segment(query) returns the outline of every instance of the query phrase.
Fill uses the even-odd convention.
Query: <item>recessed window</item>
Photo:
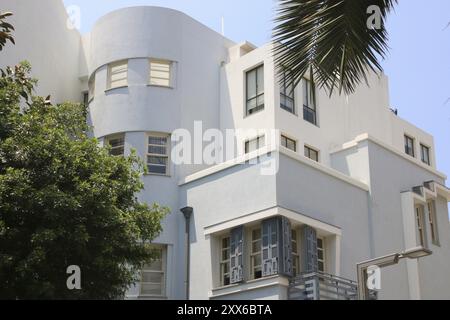
[[[231,250],[230,243],[230,237],[228,236],[223,238],[222,237],[221,246],[221,251],[220,268],[220,272],[221,286],[225,286],[230,285],[230,248]]]
[[[437,218],[435,205],[435,201],[428,201],[427,203],[429,222],[430,226],[432,243],[437,246],[440,246],[439,239],[438,231]]]
[[[296,152],[297,150],[297,145],[296,141],[287,137],[283,135],[281,137],[281,145],[286,148],[291,150],[292,151]]]
[[[88,82],[88,98],[90,102],[94,97],[95,93],[95,74],[93,74]]]
[[[265,136],[261,136],[256,138],[245,142],[245,153],[247,154],[253,152],[262,148],[265,146]]]
[[[156,86],[167,87],[171,87],[171,72],[172,64],[170,61],[160,60],[150,60],[150,85]]]
[[[406,135],[405,136],[405,153],[411,156],[411,157],[415,157],[415,153],[414,148],[415,150],[414,143],[414,139]]]
[[[148,138],[147,164],[148,171],[150,174],[165,175],[169,174],[168,170],[169,156],[169,137],[164,135],[150,135]]]
[[[108,84],[107,88],[110,89],[118,88],[127,86],[128,84],[128,62],[129,61],[126,60],[117,62],[108,65]]]
[[[262,241],[261,236],[261,228],[257,228],[252,230],[251,256],[250,258],[251,268],[250,266],[251,271],[251,275],[252,279],[258,279],[262,277],[262,261],[261,248],[262,250],[261,241]]]
[[[303,95],[303,114],[304,120],[309,122],[315,125],[317,125],[317,120],[316,103],[315,98],[316,94],[315,89],[315,85],[309,80],[305,78],[302,79]]]
[[[125,143],[125,134],[118,134],[120,135],[115,135],[106,137],[105,140],[105,144],[110,146],[110,155],[115,156],[122,156],[124,155]]]
[[[90,93],[86,92],[81,93],[83,94],[83,104],[86,106],[90,105],[89,104],[89,94]]]
[[[423,210],[421,206],[416,206],[415,210],[416,218],[416,224],[418,236],[419,245],[426,247],[424,219],[423,214]]]
[[[155,259],[148,264],[144,265],[143,269],[141,271],[140,294],[143,296],[151,296],[160,297],[165,296],[165,276],[166,260],[166,256],[165,247],[155,249]]]
[[[264,65],[260,66],[247,72],[246,75],[246,115],[250,115],[255,113],[264,109]]]
[[[421,149],[421,158],[422,162],[428,165],[432,164],[431,163],[430,158],[430,148],[422,144],[420,145]]]
[[[295,114],[295,104],[294,91],[293,82],[291,78],[289,76],[289,70],[285,69],[284,68],[281,75],[280,94],[280,107],[285,110],[291,113]]]
[[[305,157],[306,157],[314,161],[319,162],[319,151],[316,150],[308,146],[305,146],[304,149],[304,153]]]
[[[321,272],[325,272],[326,267],[325,248],[325,242],[323,238],[318,238],[317,241],[317,253],[318,267],[318,271]]]

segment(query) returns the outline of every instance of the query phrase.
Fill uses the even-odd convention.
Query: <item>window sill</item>
[[[246,114],[244,117],[244,119],[248,118],[255,115],[259,114],[265,111],[265,108],[261,109],[257,111],[250,114]]]
[[[173,177],[169,174],[163,174],[151,173],[147,173],[143,175],[146,176],[153,176],[166,177],[168,178]]]
[[[165,296],[151,295],[139,295],[138,294],[137,299],[145,300],[146,299],[162,300],[166,300],[169,299]]]
[[[172,86],[167,86],[159,85],[147,84],[147,87],[163,88],[168,89],[173,89],[171,90],[176,89]]]
[[[121,86],[107,89],[103,92],[108,93],[115,90],[127,88],[130,86],[126,85],[125,86]]]

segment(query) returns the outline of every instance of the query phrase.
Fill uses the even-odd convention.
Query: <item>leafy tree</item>
[[[275,52],[275,59],[278,67],[290,70],[288,76],[296,86],[304,75],[310,73],[315,82],[320,86],[325,88],[330,94],[338,87],[339,92],[352,93],[358,84],[367,79],[367,74],[371,71],[381,71],[382,67],[378,61],[378,57],[385,57],[387,50],[387,34],[384,24],[387,15],[398,1],[396,0],[278,0],[279,5],[273,39],[276,45]],[[373,14],[377,15],[380,23],[379,28],[369,28],[367,22]]]
[[[14,31],[14,27],[10,24],[6,22],[6,18],[12,15],[12,13],[8,12],[3,12],[5,13],[0,12],[0,50],[1,52],[3,48],[8,40],[14,44],[14,39],[12,36],[12,31]]]
[[[140,178],[145,168],[134,152],[130,157],[111,157],[107,149],[100,147],[95,139],[89,137],[86,122],[86,109],[84,105],[68,103],[56,106],[51,104],[49,99],[33,96],[32,91],[35,81],[29,78],[30,67],[26,63],[3,72],[0,82],[0,298],[7,299],[111,299],[122,297],[127,287],[136,280],[137,270],[154,256],[150,243],[162,230],[160,223],[169,210],[156,205],[150,207],[137,201],[136,194],[144,188]],[[66,283],[69,276],[66,272],[70,265],[78,265],[81,270],[81,290],[68,290]]]

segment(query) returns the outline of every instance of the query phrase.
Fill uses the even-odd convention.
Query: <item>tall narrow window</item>
[[[111,63],[108,67],[108,84],[107,88],[112,89],[127,86],[128,84],[128,62],[129,61],[125,60],[124,61],[114,62],[116,63]]]
[[[322,238],[318,238],[317,241],[317,253],[318,267],[318,271],[321,272],[325,272],[326,267],[325,252],[325,246],[324,239]]]
[[[299,255],[298,236],[297,231],[293,229],[292,232],[292,263],[293,275],[294,277],[300,274],[300,262]]]
[[[422,144],[420,145],[421,149],[421,158],[422,162],[428,165],[430,165],[431,164],[430,159],[430,148]]]
[[[262,229],[262,273],[263,277],[278,274],[279,270],[279,257],[278,224],[278,219],[272,219],[263,222]]]
[[[170,61],[158,60],[150,60],[150,85],[166,87],[170,87],[171,85],[171,68],[172,64]]]
[[[169,145],[168,147],[169,140],[169,136],[154,135],[148,136],[148,140],[147,167],[150,174],[165,175],[169,174],[168,170],[169,156]]]
[[[280,107],[285,110],[289,112],[294,114],[295,112],[295,104],[294,91],[293,82],[291,78],[289,76],[289,70],[285,69],[284,68],[281,75],[280,94]]]
[[[282,146],[295,152],[297,151],[296,141],[287,137],[283,135],[281,137],[281,144]]]
[[[88,83],[88,98],[90,102],[94,97],[95,93],[95,74],[93,74],[89,80]]]
[[[426,247],[425,233],[424,224],[423,211],[421,207],[419,206],[418,205],[415,209],[416,213],[416,223],[418,235],[419,245]]]
[[[411,156],[411,157],[415,157],[415,153],[414,148],[415,150],[414,143],[414,139],[406,135],[405,136],[405,153]]]
[[[250,258],[251,262],[251,275],[252,279],[258,279],[262,277],[262,268],[261,247],[262,249],[261,243],[262,239],[261,238],[261,228],[257,228],[257,229],[252,230],[252,239],[251,254]]]
[[[156,249],[156,256],[154,260],[150,263],[145,265],[141,271],[140,294],[143,296],[149,296],[160,297],[165,296],[165,274],[166,258],[165,248],[160,248]]]
[[[245,153],[247,154],[253,152],[262,148],[265,146],[265,136],[261,136],[254,139],[245,142]]]
[[[439,246],[440,245],[439,240],[438,230],[437,219],[436,210],[434,201],[428,201],[427,203],[429,222],[430,226],[432,243],[437,246]]]
[[[316,100],[315,102],[315,85],[310,80],[303,78],[302,82],[303,86],[303,114],[304,120],[305,120],[317,126]]]
[[[319,151],[316,150],[310,147],[306,146],[304,148],[304,153],[305,157],[306,157],[314,161],[319,162]]]
[[[115,156],[123,156],[124,154],[125,140],[125,134],[118,134],[120,135],[116,135],[110,136],[105,138],[105,145],[109,145],[110,147],[110,155]]]
[[[262,65],[246,73],[246,115],[250,115],[255,113],[264,109],[264,65]]]
[[[221,286],[226,286],[230,285],[230,238],[229,236],[222,238],[221,249],[220,274],[221,284]]]
[[[84,92],[82,93],[83,97],[83,104],[86,106],[90,105],[89,104],[89,94],[88,92]]]

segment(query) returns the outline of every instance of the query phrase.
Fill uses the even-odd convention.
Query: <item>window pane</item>
[[[257,70],[257,84],[258,88],[257,93],[259,95],[263,93],[264,93],[264,66],[260,66]]]
[[[152,295],[159,296],[163,295],[162,289],[162,285],[160,284],[154,284],[146,283],[142,283],[141,286],[141,293],[144,295]]]
[[[163,277],[164,277],[163,273],[153,272],[145,272],[145,270],[142,274],[142,282],[148,282],[157,284],[161,284],[163,281]]]
[[[167,154],[167,150],[165,146],[149,146],[148,149],[148,153],[152,154],[156,154],[165,155]]]
[[[167,137],[156,137],[152,136],[150,137],[149,138],[149,144],[156,145],[160,145],[165,146],[167,143]]]
[[[257,87],[256,80],[256,70],[252,70],[247,73],[247,99],[250,99],[256,97],[257,93],[256,85]]]

